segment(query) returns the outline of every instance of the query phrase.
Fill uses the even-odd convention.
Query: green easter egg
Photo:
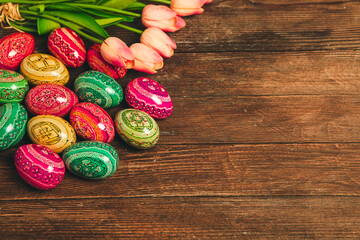
[[[28,91],[29,87],[27,81],[23,76],[16,72],[8,70],[4,70],[0,69],[0,104],[15,102],[20,102],[24,100],[25,96]]]
[[[23,137],[25,133],[28,116],[26,109],[22,105],[18,103],[8,103],[1,106],[0,111],[0,151],[10,148],[18,143]]]
[[[147,149],[153,147],[157,142],[159,138],[159,128],[155,120],[146,113],[142,111],[133,109],[126,109],[117,113],[115,120],[116,129],[121,138],[127,143],[132,146],[139,149]]]
[[[81,75],[75,80],[74,87],[75,92],[78,96],[81,101],[91,102],[98,105],[103,108],[107,108],[114,107],[119,105],[123,99],[123,91],[121,87],[114,79],[107,75],[101,72],[95,71],[87,71]]]
[[[109,144],[95,141],[85,141],[83,142],[79,142],[67,148],[63,153],[63,159],[67,168],[74,174],[84,178],[91,179],[101,179],[106,178],[114,174],[117,169],[119,165],[119,160],[118,155],[115,149]]]

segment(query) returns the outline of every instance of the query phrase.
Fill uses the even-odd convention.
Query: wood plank
[[[88,181],[75,176],[68,172],[60,185],[51,191],[45,191],[36,190],[26,184],[18,175],[14,166],[12,157],[13,151],[9,152],[7,157],[2,155],[0,163],[0,200],[28,199],[122,197],[136,197],[202,196],[242,196],[261,195],[265,196],[284,195],[335,195],[360,196],[360,167],[359,163],[360,149],[360,144],[308,144],[232,145],[218,145],[160,146],[148,151],[135,151],[116,143],[115,146],[120,156],[120,167],[114,176],[102,181]]]
[[[360,197],[249,197],[239,198],[137,198],[89,199],[22,201],[1,201],[0,233],[3,239],[75,239],[83,238],[90,239],[219,239],[313,239],[343,239],[347,238],[356,239],[360,234],[360,222],[358,222]]]
[[[279,5],[273,4],[259,4],[255,1],[241,0],[221,0],[205,6],[205,12],[200,16],[186,17],[187,27],[175,33],[168,34],[178,43],[178,52],[223,52],[246,51],[303,51],[326,50],[358,50],[360,45],[360,23],[359,18],[360,2],[340,2],[332,4],[316,4],[317,0],[312,4]],[[139,35],[117,28],[109,28],[110,35],[121,37],[126,43],[131,44],[139,41]],[[42,49],[46,44],[46,37],[39,37],[37,41],[37,49]],[[0,32],[1,37],[14,31],[8,30]],[[143,28],[139,22],[136,26]]]
[[[306,4],[335,4],[343,2],[349,2],[352,0],[248,0],[252,3],[255,4],[259,4],[278,5],[287,5]]]

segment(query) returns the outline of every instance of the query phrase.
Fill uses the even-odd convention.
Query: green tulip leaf
[[[85,28],[105,38],[109,37],[108,33],[91,17],[88,15],[80,12],[76,12],[56,11],[46,11],[46,14],[53,16],[72,22]]]
[[[103,11],[92,9],[85,9],[81,8],[82,11],[95,16],[105,18],[119,18],[119,17],[123,18],[123,21],[128,22],[133,22],[133,18],[131,17],[119,14],[108,13]]]
[[[124,18],[105,18],[101,19],[95,19],[95,20],[99,25],[103,27],[107,27],[118,23],[124,20],[122,19]]]
[[[131,4],[127,7],[126,8],[125,10],[131,11],[135,11],[142,10],[146,5],[146,4],[139,2],[135,2]]]
[[[48,34],[54,30],[58,28],[60,28],[60,24],[54,21],[47,19],[39,17],[37,20],[37,26],[38,34],[41,35]]]
[[[138,0],[108,0],[105,0],[101,1],[97,4],[106,7],[114,8],[119,9],[124,9],[128,7],[130,5],[137,1]]]

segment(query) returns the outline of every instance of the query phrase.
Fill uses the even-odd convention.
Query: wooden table
[[[120,238],[159,239],[339,239],[349,238],[359,239],[360,233],[360,3],[355,1],[331,0],[216,0],[207,6],[204,14],[186,18],[187,28],[170,35],[179,45],[173,58],[165,60],[165,67],[153,79],[160,82],[171,94],[175,109],[171,118],[159,121],[161,132],[159,144],[149,151],[133,150],[116,138],[112,143],[120,155],[121,165],[115,175],[103,181],[87,181],[67,172],[63,181],[57,188],[45,192],[33,189],[18,176],[12,159],[16,147],[0,153],[0,239],[68,239],[81,238],[116,239]],[[139,41],[138,35],[110,28],[111,34],[120,37],[129,44]],[[148,75],[131,71],[120,83],[124,88],[132,78]],[[46,38],[37,38],[37,52],[46,52]],[[89,68],[85,67],[71,71],[72,81],[67,86],[71,87],[78,74]],[[120,110],[127,107],[125,103],[109,111],[112,117]],[[0,33],[1,38],[13,31],[7,30]],[[26,136],[18,146],[30,142]]]

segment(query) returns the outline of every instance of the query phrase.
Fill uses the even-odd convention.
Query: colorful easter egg
[[[103,108],[107,108],[114,107],[119,105],[123,99],[123,91],[121,87],[114,79],[103,73],[96,71],[87,71],[81,75],[75,80],[74,87],[74,92],[78,95],[80,100],[83,101],[95,103]]]
[[[141,77],[133,80],[129,83],[125,91],[125,98],[130,107],[143,111],[147,113],[152,117],[157,119],[161,119],[166,118],[170,116],[173,110],[173,104],[171,99],[169,95],[165,89],[161,85],[155,81],[149,78]]]
[[[86,141],[84,142],[79,142],[73,145],[66,149],[63,153],[63,159],[67,168],[73,173],[81,177],[89,179],[101,179],[109,177],[114,174],[117,169],[119,165],[119,160],[118,155],[115,149],[110,145],[105,143],[93,141]]]
[[[124,77],[127,73],[127,69],[125,68],[120,67],[116,67],[110,64],[106,61],[104,59],[101,54],[101,45],[99,44],[95,44],[88,50],[87,55],[87,61],[91,69],[94,70],[104,73],[117,80]]]
[[[49,36],[48,41],[48,48],[52,54],[62,61],[66,65],[73,68],[82,66],[86,59],[86,50],[83,42],[76,32],[68,28],[58,28],[52,32]]]
[[[27,80],[21,75],[19,73],[9,70],[1,70],[0,68],[0,104],[12,102],[20,102],[24,99],[27,92],[29,88]]]
[[[106,111],[97,105],[92,103],[87,102],[83,102],[75,105],[72,109],[70,113],[70,122],[73,127],[77,133],[83,138],[87,140],[99,141],[107,143],[111,142],[114,138],[115,134],[115,129],[113,121]]]
[[[67,88],[63,86],[54,84],[42,84],[44,85],[39,85],[31,89],[27,95],[25,101],[27,108],[32,114],[37,115],[53,115],[61,117],[65,116],[70,111],[73,106],[79,102],[78,98],[74,92]]]
[[[44,146],[36,144],[29,144],[20,147],[16,152],[14,157],[15,161],[15,165],[18,172],[25,182],[38,189],[49,190],[54,188],[59,185],[63,178],[65,173],[65,165],[63,161],[60,156],[48,148]]]
[[[22,62],[20,66],[21,72],[26,79],[31,83],[35,85],[46,84],[52,84],[65,85],[69,80],[69,73],[67,69],[63,63],[56,58],[50,55],[46,54],[32,54],[25,58]]]
[[[17,144],[23,137],[25,133],[26,125],[28,119],[28,115],[25,108],[21,104],[17,103],[8,103],[1,106],[0,111],[0,151],[7,149]]]
[[[123,140],[131,146],[140,149],[147,149],[153,147],[157,142],[159,138],[159,128],[155,120],[143,111],[132,109],[126,109],[117,113],[115,120],[115,126],[118,133]]]
[[[22,60],[29,55],[34,51],[35,43],[34,37],[27,33],[22,33],[14,33],[9,35],[5,37],[0,40],[0,68],[10,70],[14,70],[18,68]]]
[[[32,142],[38,144],[43,145],[49,148],[53,151],[57,153],[61,152],[68,147],[76,142],[76,134],[74,130],[70,124],[65,120],[59,117],[51,115],[39,115],[30,119],[27,125],[27,132]]]

